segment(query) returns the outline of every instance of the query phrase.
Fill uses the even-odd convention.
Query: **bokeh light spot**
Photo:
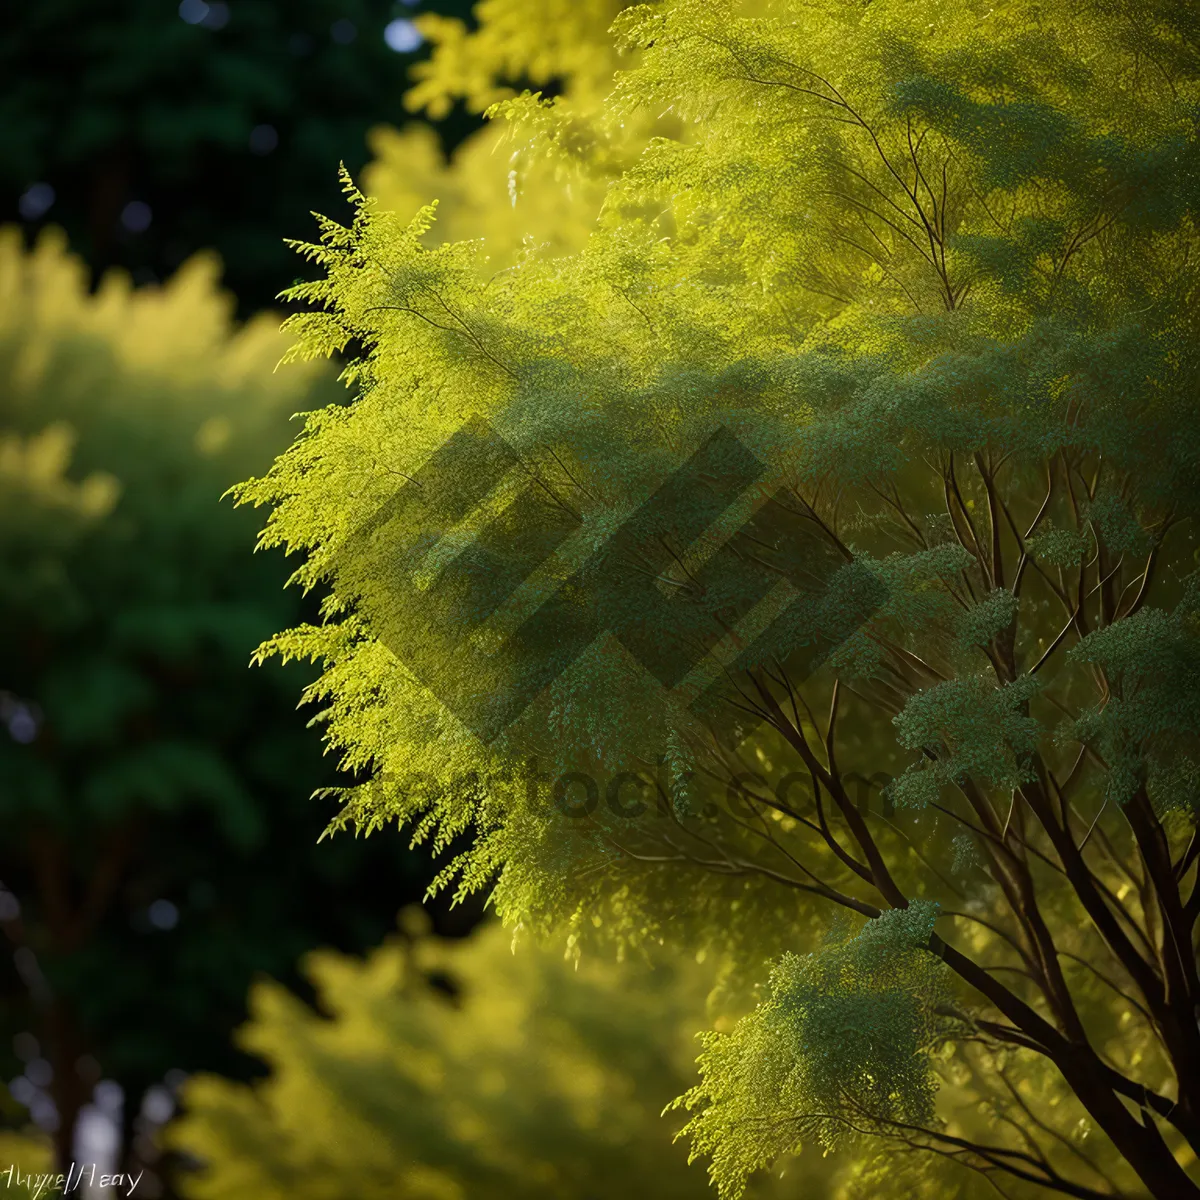
[[[261,156],[269,154],[277,148],[279,141],[279,137],[275,128],[269,124],[259,124],[252,129],[249,139],[249,148],[253,154]]]
[[[423,42],[423,37],[413,22],[405,18],[398,18],[389,22],[384,31],[384,39],[389,48],[398,53],[410,53],[417,49]]]
[[[178,924],[179,916],[179,910],[171,901],[161,898],[154,901],[149,907],[147,912],[148,920],[153,927],[160,930],[171,930]]]
[[[149,205],[141,201],[134,200],[126,204],[121,214],[120,221],[123,228],[132,233],[142,233],[148,229],[152,221],[152,211]]]
[[[21,196],[18,205],[20,214],[24,220],[35,220],[41,217],[54,203],[56,196],[54,188],[46,182],[35,182]]]
[[[178,14],[182,20],[189,24],[200,24],[209,13],[209,5],[203,0],[181,0],[178,9]]]

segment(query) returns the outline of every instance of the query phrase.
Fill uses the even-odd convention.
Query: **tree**
[[[400,111],[408,66],[424,52],[410,20],[417,8],[394,0],[295,0],[285,6],[256,0],[168,3],[122,0],[50,0],[9,9],[0,50],[0,71],[8,82],[0,107],[0,220],[24,219],[33,230],[48,220],[66,229],[72,244],[97,275],[115,264],[144,277],[164,279],[195,251],[212,246],[222,255],[243,316],[267,305],[288,278],[289,260],[278,233],[307,219],[309,211],[337,202],[335,164],[343,158],[357,169],[367,160],[366,130]],[[449,147],[478,124],[459,109],[440,124]],[[441,12],[465,12],[462,0],[434,4]]]
[[[357,346],[354,404],[311,416],[301,438],[241,499],[272,506],[262,541],[305,554],[298,582],[333,584],[323,620],[271,638],[261,654],[320,659],[327,740],[373,781],[345,791],[336,829],[402,822],[435,848],[469,830],[475,842],[438,881],[461,897],[481,889],[517,930],[566,930],[573,946],[674,942],[726,952],[747,976],[772,963],[762,1005],[705,1047],[689,1130],[724,1195],[737,1196],[750,1172],[803,1142],[878,1144],[951,1162],[1009,1194],[1200,1196],[1197,736],[1200,722],[1196,555],[1197,28],[1192,14],[1165,5],[849,3],[738,5],[682,1],[624,12],[615,33],[640,59],[618,78],[599,118],[618,140],[623,122],[671,109],[683,132],[652,140],[612,184],[584,248],[560,257],[533,252],[496,275],[471,244],[426,245],[434,211],[392,215],[348,185],[355,217],[303,248],[325,277],[292,290],[299,359]],[[572,114],[528,95],[499,106],[544,155],[563,155]],[[883,805],[852,784],[892,776]]]
[[[459,103],[475,115],[517,95],[516,84],[527,83],[556,96],[556,112],[571,114],[562,156],[555,159],[523,151],[502,124],[486,125],[466,136],[446,162],[433,125],[415,120],[399,131],[387,125],[371,130],[367,139],[374,156],[362,173],[363,187],[386,208],[410,213],[437,196],[439,240],[481,239],[494,268],[512,263],[528,240],[553,253],[579,250],[601,205],[605,187],[633,157],[656,124],[673,131],[674,123],[639,119],[617,135],[597,120],[620,58],[607,29],[627,4],[620,0],[540,0],[536,3],[486,0],[475,6],[473,29],[460,19],[434,13],[421,14],[413,21],[432,50],[429,57],[413,65],[404,105],[434,123],[447,119]],[[572,169],[586,161],[587,171]]]
[[[274,982],[255,985],[251,1020],[237,1035],[242,1045],[271,1065],[269,1078],[246,1086],[212,1076],[194,1076],[183,1088],[184,1115],[166,1132],[168,1141],[205,1166],[180,1184],[187,1197],[378,1195],[414,1197],[608,1197],[627,1190],[664,1197],[704,1196],[705,1180],[658,1116],[686,1077],[692,1052],[691,1024],[704,1013],[705,971],[693,962],[673,960],[652,971],[643,964],[588,964],[578,972],[556,952],[526,950],[514,955],[510,938],[496,922],[453,944],[418,936],[394,937],[361,961],[321,950],[306,959],[321,1016]],[[763,1180],[754,1195],[790,1194],[797,1184],[790,1170],[785,1181]],[[827,1163],[802,1168],[806,1190],[828,1174]]]
[[[317,847],[323,819],[307,798],[314,788],[337,780],[293,708],[304,673],[246,674],[246,663],[259,638],[305,612],[283,589],[287,571],[274,555],[247,561],[255,523],[219,499],[227,485],[286,445],[292,411],[333,402],[340,390],[326,371],[272,373],[284,345],[269,314],[235,330],[212,256],[193,258],[165,288],[136,289],[114,273],[89,297],[83,265],[49,234],[28,254],[11,227],[0,238],[0,617],[7,632],[0,646],[0,929],[11,950],[0,966],[0,1071],[20,1078],[33,1116],[54,1130],[59,1163],[69,1161],[75,1117],[102,1073],[126,1090],[123,1153],[128,1154],[141,1095],[171,1070],[217,1069],[239,1077],[255,1067],[226,1041],[243,1012],[247,985],[258,970],[292,981],[294,960],[317,944],[359,950],[383,937],[398,906],[424,890],[426,866],[396,842]]]

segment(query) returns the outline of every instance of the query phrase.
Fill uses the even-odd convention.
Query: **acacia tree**
[[[737,1196],[750,1172],[805,1142],[879,1144],[957,1164],[1004,1194],[1200,1196],[1197,759],[1200,700],[1196,558],[1196,108],[1200,87],[1196,17],[1166,5],[851,3],[737,5],[684,1],[624,12],[614,30],[638,64],[617,78],[602,115],[615,141],[642,113],[675,112],[684,134],[652,140],[613,184],[584,249],[490,275],[477,245],[424,246],[433,210],[406,221],[349,189],[356,215],[304,248],[326,277],[294,289],[299,356],[359,346],[354,404],[314,415],[292,449],[241,498],[273,506],[263,540],[305,552],[299,583],[332,582],[325,623],[281,633],[261,653],[322,659],[327,738],[375,781],[347,791],[335,828],[401,821],[436,847],[471,829],[475,842],[438,881],[464,895],[481,888],[517,930],[567,930],[568,944],[678,942],[722,951],[746,978],[775,960],[759,1005],[730,1032],[707,1038],[688,1128],[724,1195]],[[556,105],[527,96],[500,105],[542,152],[587,168]],[[896,811],[860,805],[849,780],[883,773]],[[803,541],[828,555],[815,592],[788,552]]]

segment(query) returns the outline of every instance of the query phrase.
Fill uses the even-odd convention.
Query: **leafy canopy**
[[[488,263],[477,243],[428,244],[434,209],[394,214],[347,183],[354,218],[302,249],[324,273],[291,294],[312,307],[290,319],[300,359],[362,346],[347,372],[354,404],[314,415],[288,453],[239,495],[272,508],[262,541],[302,553],[297,583],[332,583],[323,622],[278,635],[261,653],[320,659],[328,741],[374,781],[343,793],[335,828],[399,821],[436,847],[469,830],[475,840],[438,885],[481,890],[517,930],[566,926],[569,945],[682,943],[720,949],[748,979],[777,959],[762,1009],[705,1049],[691,1130],[724,1196],[737,1196],[750,1170],[806,1140],[881,1139],[902,1155],[925,1150],[1019,1194],[1195,1196],[1200,1133],[1196,737],[1200,716],[1195,523],[1200,451],[1196,422],[1197,29],[1191,12],[1163,4],[714,3],[683,0],[625,10],[612,28],[632,58],[593,117],[602,139],[570,157],[573,105],[519,96],[499,106],[532,152],[604,184],[603,209],[577,252]],[[550,600],[570,614],[573,572],[719,426],[770,468],[734,505],[716,477],[613,568],[634,597],[649,570],[679,628],[703,629],[704,665],[677,687],[661,687],[614,636],[601,636],[496,739],[484,745],[413,671],[394,630],[503,649],[515,677],[560,647],[523,620]],[[364,556],[361,535],[456,430],[484,418],[519,458],[506,480],[423,567],[430,603],[412,603],[386,540]],[[510,565],[483,555],[516,512],[546,531],[559,512],[576,528],[519,588],[440,630],[435,589]],[[632,820],[620,804],[549,804],[553,779],[586,771],[603,786],[620,772],[640,772],[655,802]],[[774,553],[802,534],[819,538],[841,565],[807,608]],[[815,932],[839,910],[866,924],[822,945]],[[667,111],[679,128],[641,145],[632,130]],[[713,680],[725,707],[690,703]],[[847,636],[845,613],[872,613]]]

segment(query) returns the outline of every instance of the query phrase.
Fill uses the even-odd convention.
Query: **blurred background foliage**
[[[308,612],[278,555],[253,555],[254,520],[218,498],[246,469],[261,469],[289,439],[291,414],[341,397],[328,368],[273,371],[286,343],[272,314],[232,327],[232,298],[216,288],[217,263],[210,254],[191,258],[165,287],[134,289],[124,274],[111,273],[88,295],[85,269],[51,230],[27,253],[11,227],[0,238],[0,614],[6,634],[0,645],[0,823],[0,915],[13,952],[0,961],[1,1060],[13,1095],[56,1140],[59,1158],[70,1158],[73,1126],[103,1076],[127,1148],[137,1140],[137,1100],[171,1072],[207,1067],[243,1077],[254,1065],[228,1043],[256,971],[300,983],[293,964],[315,944],[360,949],[380,940],[402,902],[421,896],[428,867],[398,838],[316,845],[326,817],[308,796],[334,775],[295,705],[306,672],[246,669],[251,650],[276,623]]]
[[[252,1020],[237,1033],[239,1044],[271,1065],[270,1078],[248,1086],[207,1075],[190,1078],[183,1091],[187,1114],[167,1134],[172,1145],[206,1165],[182,1189],[191,1200],[277,1200],[297,1196],[460,1200],[577,1198],[591,1200],[631,1194],[668,1198],[703,1197],[709,1191],[703,1167],[687,1165],[687,1149],[671,1137],[682,1121],[661,1119],[662,1109],[693,1074],[694,1030],[703,1019],[709,973],[693,961],[679,960],[655,967],[584,960],[577,969],[557,950],[522,945],[514,954],[510,933],[490,923],[458,943],[435,942],[420,933],[420,912],[403,914],[407,936],[394,937],[362,960],[322,950],[305,960],[323,1017],[275,983],[257,984],[251,996]],[[830,1174],[830,1161],[816,1156],[791,1164],[783,1179],[761,1176],[749,1198],[804,1194]]]
[[[625,4],[618,0],[485,0],[476,7],[475,28],[460,20],[431,12],[414,21],[431,51],[412,66],[407,108],[439,123],[454,119],[454,113],[482,114],[514,97],[520,83],[546,97],[556,96],[561,111],[570,110],[569,136],[559,139],[552,153],[529,154],[529,147],[514,141],[503,119],[468,133],[446,158],[434,126],[420,121],[374,128],[367,137],[373,156],[361,175],[361,186],[387,209],[406,215],[437,198],[437,223],[428,236],[431,243],[482,238],[491,269],[503,269],[526,246],[553,255],[580,248],[601,206],[605,187],[652,132],[641,119],[631,120],[620,145],[598,130],[596,119],[615,72],[630,63],[619,58],[608,29]],[[586,159],[588,171],[574,169]]]
[[[365,135],[376,124],[403,118],[408,67],[429,52],[411,19],[425,8],[452,18],[469,17],[469,0],[406,4],[396,0],[106,0],[41,0],[4,8],[0,55],[0,212],[33,228],[48,222],[62,226],[95,274],[115,264],[133,271],[139,283],[165,278],[195,251],[212,247],[219,253],[243,317],[268,304],[296,272],[281,238],[307,227],[310,211],[332,211],[338,204],[336,166],[341,159],[356,173],[369,158]],[[448,148],[480,122],[461,103],[440,114],[439,134]]]

